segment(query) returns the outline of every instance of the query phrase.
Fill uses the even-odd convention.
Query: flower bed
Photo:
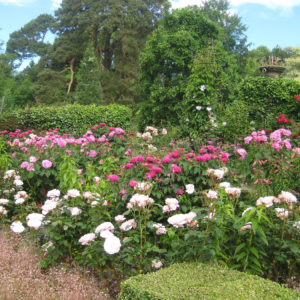
[[[264,130],[256,131],[236,144],[223,143],[216,138],[200,143],[197,149],[189,139],[175,141],[169,138],[166,128],[161,131],[147,126],[145,133],[126,132],[117,126],[109,128],[101,122],[78,139],[67,134],[58,135],[57,130],[44,132],[37,136],[34,131],[1,132],[3,156],[0,161],[0,169],[8,165],[11,169],[5,171],[1,180],[0,201],[0,216],[3,222],[8,223],[13,231],[20,234],[26,231],[38,237],[45,255],[40,265],[45,266],[62,261],[74,261],[78,264],[117,279],[159,268],[178,262],[199,259],[204,262],[214,262],[239,270],[267,277],[277,281],[293,284],[292,280],[299,276],[299,211],[297,193],[300,151],[298,136],[283,128],[268,134]]]

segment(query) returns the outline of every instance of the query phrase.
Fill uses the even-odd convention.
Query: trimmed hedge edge
[[[173,300],[180,299],[184,300],[213,299],[230,299],[234,300],[239,299],[256,299],[289,299],[293,300],[300,299],[300,293],[284,287],[277,283],[267,280],[255,275],[251,275],[215,265],[203,264],[197,262],[187,263],[174,264],[171,266],[152,273],[132,277],[121,283],[121,291],[118,298],[120,300]]]

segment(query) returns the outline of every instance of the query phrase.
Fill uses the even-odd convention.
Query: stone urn
[[[284,59],[279,59],[278,57],[270,56],[269,58],[265,60],[261,67],[259,68],[262,73],[269,77],[278,78],[279,78],[282,73],[283,73],[285,69],[286,68],[280,65],[280,64],[285,62]]]
[[[261,72],[265,75],[269,77],[278,78],[279,78],[281,74],[282,74],[285,69],[285,67],[277,65],[264,65],[259,68]]]

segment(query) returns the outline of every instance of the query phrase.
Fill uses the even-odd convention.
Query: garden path
[[[38,262],[41,257],[24,236],[17,236],[0,230],[0,300],[50,300],[54,299],[67,300],[107,300],[111,299],[99,286],[93,278],[88,277],[78,270],[74,269],[68,271],[64,268],[52,268],[45,275],[38,266]]]

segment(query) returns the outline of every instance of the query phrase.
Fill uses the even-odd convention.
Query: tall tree
[[[19,30],[14,32],[11,34],[7,43],[6,52],[14,55],[14,61],[21,63],[25,60],[40,56],[44,56],[47,52],[51,45],[45,41],[46,34],[49,32],[53,32],[54,18],[50,15],[46,14],[42,14],[35,19],[31,21]]]
[[[147,35],[152,32],[156,25],[162,14],[169,6],[168,2],[164,0],[96,0],[66,0],[62,2],[61,8],[56,11],[58,40],[54,43],[55,53],[66,55],[54,55],[52,65],[57,65],[56,61],[67,64],[71,70],[71,62],[80,60],[89,41],[93,43],[93,48],[99,60],[99,65],[103,72],[108,72],[103,77],[102,87],[109,87],[104,89],[105,99],[115,102],[123,101],[128,102],[135,98],[134,86],[137,80],[138,66],[138,57],[141,50],[144,46]]]
[[[205,0],[201,7],[201,11],[205,13],[212,21],[218,23],[222,29],[221,40],[223,44],[224,50],[235,55],[239,69],[239,73],[243,74],[244,66],[247,60],[247,54],[248,50],[247,37],[245,33],[247,28],[241,21],[241,17],[234,13],[230,9],[230,5],[228,0]]]

